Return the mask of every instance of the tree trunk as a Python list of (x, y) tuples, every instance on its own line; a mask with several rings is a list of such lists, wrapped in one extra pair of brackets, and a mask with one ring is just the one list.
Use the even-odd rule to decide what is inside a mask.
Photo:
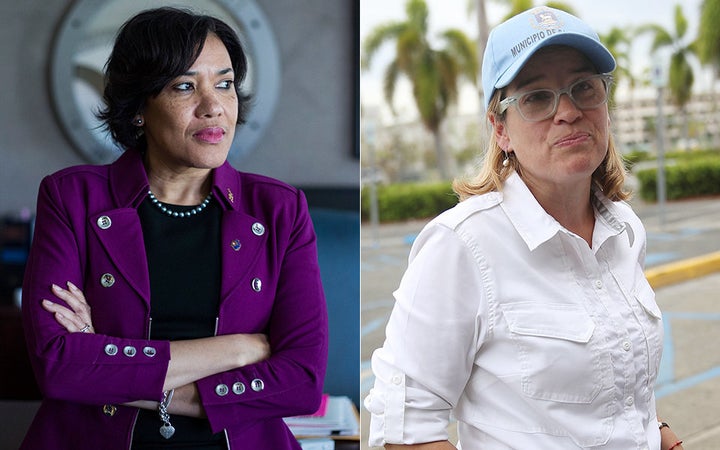
[(709, 87), (709, 92), (712, 108), (712, 114), (713, 120), (711, 120), (712, 128), (708, 129), (706, 124), (705, 134), (710, 136), (707, 143), (705, 145), (715, 149), (720, 146), (719, 142), (718, 127), (719, 122), (717, 114), (718, 108), (715, 99), (716, 92), (715, 85), (718, 79), (718, 74), (720, 71), (720, 67), (714, 64), (711, 69), (711, 79)]
[(442, 134), (441, 127), (439, 127), (433, 133), (437, 163), (440, 176), (443, 180), (449, 180), (455, 176), (455, 167), (454, 158), (450, 156), (446, 150)]
[[(476, 0), (477, 4), (478, 38), (477, 53), (479, 62), (482, 65), (483, 58), (489, 35), (489, 28), (485, 5), (485, 0)], [(484, 118), (485, 114), (483, 86), (481, 80), (478, 80), (477, 84), (480, 101), (479, 113), (481, 118)], [(479, 76), (481, 79), (481, 72)]]
[(690, 141), (689, 124), (689, 113), (684, 105), (681, 109), (682, 124), (683, 144), (683, 150), (687, 152), (690, 148), (690, 144), (689, 139)]

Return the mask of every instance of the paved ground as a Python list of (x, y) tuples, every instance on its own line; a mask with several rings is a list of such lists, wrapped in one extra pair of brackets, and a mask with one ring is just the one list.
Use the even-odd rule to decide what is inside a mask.
[[(659, 412), (685, 442), (684, 448), (699, 450), (720, 448), (720, 359), (716, 343), (720, 341), (720, 273), (712, 273), (696, 278), (688, 278), (656, 289), (658, 306), (664, 311), (666, 339), (662, 368), (656, 393)], [(366, 224), (362, 226), (361, 278), (361, 398), (365, 397), (373, 382), (369, 361), (373, 349), (383, 344), (385, 322), (392, 306), (392, 294), (405, 268), (411, 242), (426, 221), (415, 221), (407, 223), (384, 225), (374, 228)], [(645, 224), (648, 234), (647, 267), (653, 270), (680, 266), (701, 256), (720, 251), (720, 198), (669, 202), (663, 208), (634, 201), (633, 206)], [(367, 429), (362, 426), (361, 449), (367, 449)], [(368, 412), (361, 410), (361, 419), (366, 426), (368, 419)]]

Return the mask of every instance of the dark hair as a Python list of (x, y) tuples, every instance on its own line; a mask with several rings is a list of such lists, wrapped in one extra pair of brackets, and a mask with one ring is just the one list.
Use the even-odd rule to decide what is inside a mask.
[(241, 92), (240, 87), (247, 74), (247, 59), (241, 43), (235, 31), (221, 20), (207, 15), (198, 15), (186, 10), (168, 7), (143, 11), (129, 19), (121, 28), (116, 38), (112, 52), (105, 66), (105, 86), (104, 93), (105, 107), (96, 114), (114, 138), (122, 147), (144, 150), (146, 143), (145, 138), (133, 122), (134, 117), (143, 110), (147, 98), (157, 96), (169, 82), (188, 71), (202, 51), (207, 36), (212, 33), (222, 41), (229, 54), (235, 78), (234, 83), (238, 98), (238, 124), (244, 123), (250, 98)]

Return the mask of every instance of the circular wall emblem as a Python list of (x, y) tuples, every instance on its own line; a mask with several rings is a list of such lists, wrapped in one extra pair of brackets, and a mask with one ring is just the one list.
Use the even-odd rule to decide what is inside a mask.
[[(122, 151), (95, 117), (95, 113), (102, 106), (103, 68), (111, 51), (118, 28), (131, 16), (143, 10), (160, 6), (157, 2), (146, 0), (78, 0), (70, 7), (57, 30), (50, 60), (50, 87), (53, 104), (61, 126), (77, 150), (91, 163), (103, 164), (114, 161)], [(183, 7), (220, 18), (235, 29), (244, 45), (250, 63), (244, 90), (252, 95), (253, 99), (246, 123), (238, 128), (228, 157), (231, 161), (240, 159), (254, 148), (270, 123), (278, 99), (281, 79), (280, 59), (276, 41), (269, 22), (253, 0), (180, 0), (167, 5)]]

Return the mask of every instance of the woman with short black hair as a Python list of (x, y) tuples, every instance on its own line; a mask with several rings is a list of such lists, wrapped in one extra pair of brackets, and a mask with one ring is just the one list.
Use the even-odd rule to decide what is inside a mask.
[(23, 287), (23, 315), (29, 353), (44, 399), (22, 445), (22, 449), (145, 449), (168, 448), (219, 449), (300, 449), (299, 445), (282, 418), (315, 412), (320, 403), (327, 356), (327, 316), (317, 259), (316, 238), (302, 191), (269, 177), (235, 171), (226, 160), (237, 124), (242, 123), (249, 98), (240, 89), (248, 68), (240, 41), (230, 27), (216, 19), (169, 7), (141, 12), (121, 28), (106, 68), (105, 109), (99, 114), (117, 142), (126, 149), (116, 162), (103, 166), (78, 166), (62, 170), (43, 179), (38, 197), (35, 233)]

